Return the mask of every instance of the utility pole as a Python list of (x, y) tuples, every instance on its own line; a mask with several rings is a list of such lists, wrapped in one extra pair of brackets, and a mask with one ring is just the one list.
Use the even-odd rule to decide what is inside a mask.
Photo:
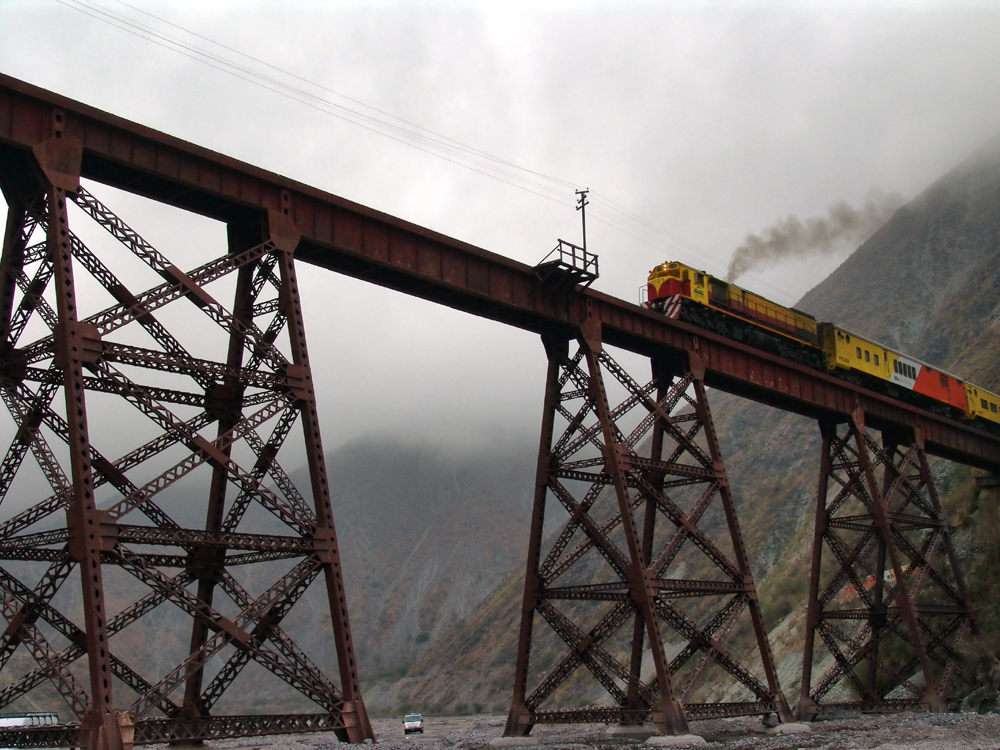
[(582, 247), (586, 252), (586, 233), (585, 208), (588, 203), (587, 197), (589, 192), (589, 188), (581, 190), (576, 190), (575, 193), (578, 197), (578, 201), (576, 206), (576, 210), (581, 211), (583, 235)]

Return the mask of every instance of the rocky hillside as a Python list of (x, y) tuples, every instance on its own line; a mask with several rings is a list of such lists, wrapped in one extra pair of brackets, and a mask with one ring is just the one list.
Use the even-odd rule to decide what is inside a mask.
[(441, 449), (372, 441), (348, 445), (329, 457), (328, 472), (360, 667), (366, 681), (405, 673), (442, 634), (469, 618), (512, 566), (520, 564), (526, 549), (535, 456), (529, 447), (510, 445), (459, 456), (449, 455)]
[[(798, 307), (884, 342), (987, 387), (1000, 388), (1000, 141), (997, 137), (899, 211), (832, 274), (801, 300)], [(743, 529), (757, 576), (786, 694), (795, 701), (800, 680), (802, 629), (819, 457), (819, 434), (813, 422), (716, 392), (711, 398)], [(522, 571), (514, 569), (471, 617), (446, 634), (420, 658), (404, 679), (369, 690), (368, 700), (381, 706), (418, 704), (429, 710), (444, 711), (486, 706), (496, 710), (509, 700), (520, 606)], [(934, 473), (949, 510), (949, 520), (960, 527), (956, 542), (963, 553), (971, 590), (983, 606), (979, 619), (986, 629), (1000, 629), (1000, 618), (991, 610), (1000, 562), (997, 534), (986, 531), (996, 510), (974, 488), (974, 471), (935, 461)], [(577, 693), (575, 699), (583, 702), (601, 695)]]
[[(513, 443), (455, 453), (441, 447), (374, 439), (348, 444), (327, 456), (327, 466), (359, 670), (366, 692), (377, 692), (376, 686), (395, 683), (445, 634), (470, 618), (509, 570), (521, 564), (526, 547), (535, 454), (531, 449)], [(286, 621), (288, 631), (315, 661), (335, 676), (335, 657), (330, 647), (328, 606), (322, 586), (314, 585)], [(310, 705), (255, 665), (250, 665), (237, 693), (241, 705), (220, 705), (220, 711), (245, 710), (248, 702), (256, 710), (274, 711), (278, 704), (289, 710), (307, 710)], [(292, 477), (299, 486), (309, 486), (304, 469)], [(371, 707), (375, 714), (390, 708), (375, 701)]]
[(824, 319), (831, 319), (851, 329), (918, 356), (935, 365), (954, 370), (965, 368), (960, 374), (987, 387), (998, 385), (1000, 374), (990, 365), (1000, 337), (1000, 263), (1000, 136), (977, 150), (971, 157), (901, 209), (829, 277), (803, 297), (798, 306)]

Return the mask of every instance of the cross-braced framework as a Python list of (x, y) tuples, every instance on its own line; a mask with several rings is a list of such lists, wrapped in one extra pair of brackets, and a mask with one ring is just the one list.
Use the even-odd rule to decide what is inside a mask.
[[(690, 354), (691, 364), (655, 363), (651, 382), (637, 382), (600, 345), (598, 328), (584, 324), (578, 352), (570, 357), (567, 341), (545, 339), (549, 363), (513, 698), (505, 735), (526, 735), (536, 723), (613, 722), (629, 725), (652, 721), (661, 734), (686, 734), (689, 719), (778, 712), (785, 721), (791, 718), (780, 690), (703, 383), (697, 353)], [(569, 515), (561, 531), (544, 545), (546, 502), (551, 496)], [(596, 691), (606, 693), (611, 702), (579, 708), (564, 705)], [(606, 380), (625, 395), (615, 407), (610, 404)], [(726, 692), (709, 689), (708, 682), (728, 684)], [(534, 625), (538, 617), (549, 627), (543, 630)]]
[[(845, 426), (821, 422), (822, 452), (810, 584), (802, 689), (798, 710), (800, 718), (812, 718), (826, 706), (881, 711), (922, 708), (945, 711), (949, 689), (956, 675), (957, 648), (969, 631), (976, 632), (975, 621), (928, 464), (918, 426), (915, 434), (883, 433), (881, 445), (869, 434), (859, 410)], [(828, 664), (822, 676), (813, 683), (814, 665)]]
[[(4, 746), (80, 746), (103, 750), (143, 743), (327, 730), (353, 742), (374, 738), (359, 689), (293, 257), (299, 235), (282, 207), (230, 223), (228, 252), (185, 273), (79, 184), (80, 148), (61, 140), (57, 111), (54, 137), (27, 156), (0, 164), (0, 183), (9, 207), (0, 273), (0, 386), (16, 432), (0, 464), (0, 608), (8, 626), (0, 638), (1, 710), (46, 685), (54, 687), (67, 707), (60, 726), (2, 731)], [(218, 716), (212, 712), (251, 661), (318, 706), (314, 713)], [(325, 585), (340, 680), (331, 679), (281, 627), (284, 619), (317, 579)], [(131, 258), (127, 276), (83, 242), (68, 225), (70, 201), (117, 241), (114, 258)], [(130, 663), (117, 645), (129, 641), (124, 632), (163, 605), (168, 611), (161, 620), (184, 628), (180, 634), (159, 633)], [(295, 461), (307, 460), (312, 504), (278, 461), (281, 450), (298, 442)], [(97, 306), (78, 291), (82, 276), (92, 297), (99, 288), (110, 305), (85, 317), (79, 310)], [(35, 485), (25, 479), (35, 464), (50, 487), (41, 497), (25, 496)], [(101, 403), (101, 423), (114, 431), (89, 429), (88, 401)], [(176, 642), (181, 661), (156, 673), (151, 671)], [(204, 329), (214, 328), (220, 357), (195, 356), (210, 345)], [(124, 281), (143, 275), (156, 284), (137, 294)], [(212, 295), (218, 289), (236, 289), (231, 310)], [(69, 583), (78, 574), (79, 592)]]

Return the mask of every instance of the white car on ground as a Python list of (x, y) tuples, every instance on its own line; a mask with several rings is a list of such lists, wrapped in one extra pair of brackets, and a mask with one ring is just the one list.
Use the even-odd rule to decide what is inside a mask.
[(421, 714), (417, 713), (409, 713), (404, 715), (403, 722), (404, 730), (404, 734), (409, 734), (413, 732), (418, 732), (422, 734), (424, 730), (423, 718)]

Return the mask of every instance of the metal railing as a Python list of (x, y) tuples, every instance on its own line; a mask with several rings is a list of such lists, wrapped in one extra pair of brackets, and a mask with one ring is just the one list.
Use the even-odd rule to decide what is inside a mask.
[(556, 247), (539, 263), (535, 267), (536, 273), (544, 280), (555, 273), (559, 273), (570, 277), (576, 283), (589, 287), (599, 276), (598, 256), (573, 243), (560, 239)]

